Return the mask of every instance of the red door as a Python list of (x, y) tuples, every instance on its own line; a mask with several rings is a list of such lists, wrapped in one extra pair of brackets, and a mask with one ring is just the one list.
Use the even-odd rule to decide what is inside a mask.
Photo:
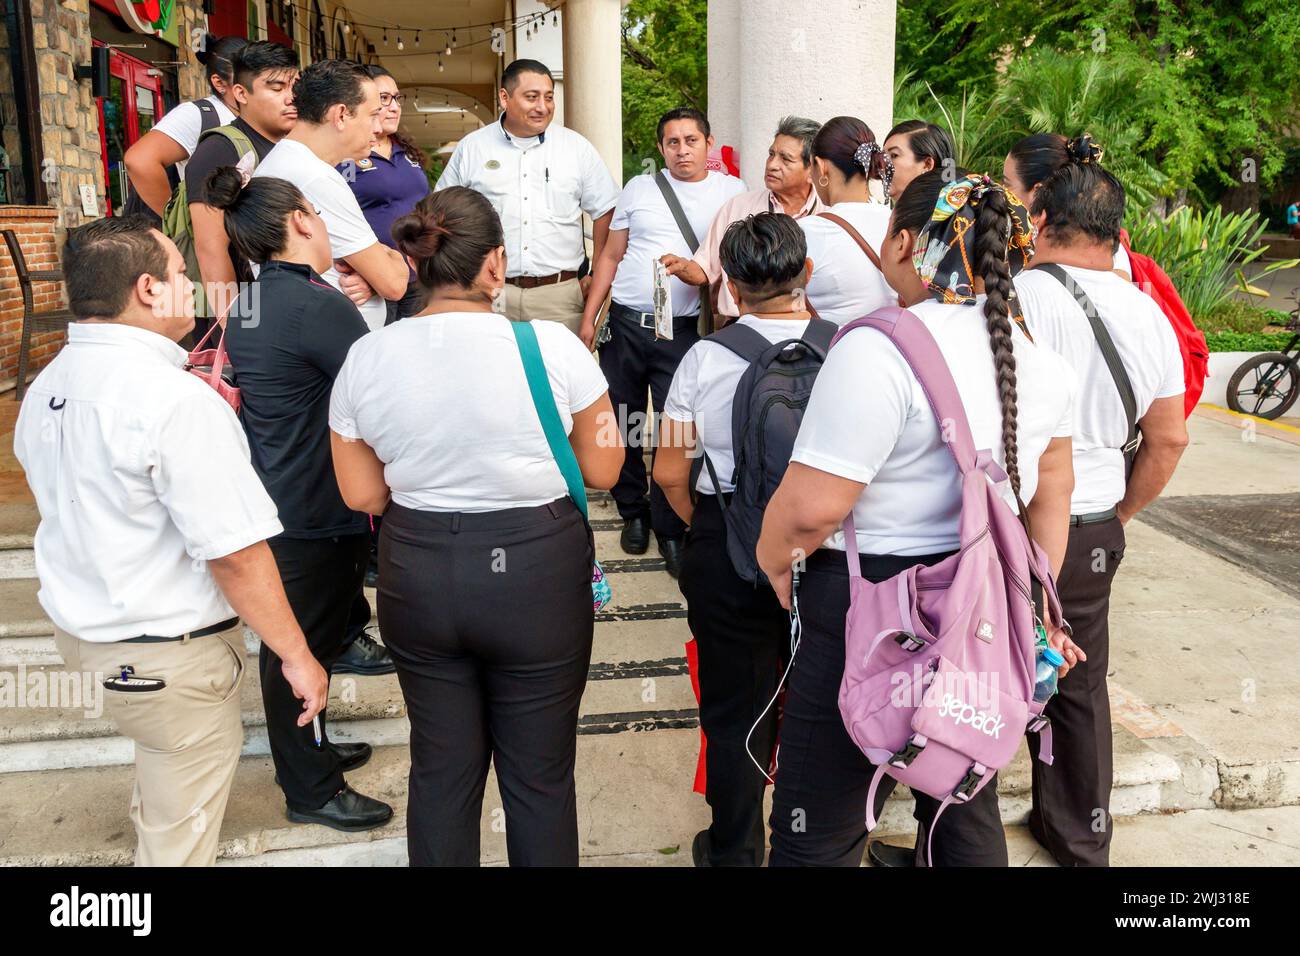
[[(127, 192), (127, 177), (124, 161), (125, 151), (151, 128), (164, 111), (161, 77), (151, 65), (113, 48), (110, 52), (110, 78), (108, 95), (97, 99), (100, 122), (101, 153), (105, 172), (107, 215), (112, 215), (123, 207)], [(94, 41), (96, 46), (102, 46), (101, 41)]]

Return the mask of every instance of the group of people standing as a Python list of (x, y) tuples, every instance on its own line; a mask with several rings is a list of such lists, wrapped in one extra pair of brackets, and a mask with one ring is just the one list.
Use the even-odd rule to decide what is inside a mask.
[[(827, 353), (753, 555), (765, 578), (758, 586), (733, 567), (724, 515), (737, 484), (732, 402), (750, 363), (712, 333), (733, 324), (758, 344), (822, 340), (843, 323), (888, 305), (908, 307), (932, 332), (955, 379), (978, 447), (991, 449), (1052, 563), (1073, 634), (1054, 635), (1068, 671), (1049, 707), (1057, 763), (1034, 769), (1033, 832), (1062, 864), (1105, 864), (1109, 845), (1110, 725), (1105, 683), (1109, 589), (1124, 549), (1123, 525), (1162, 490), (1186, 441), (1179, 348), (1161, 310), (1118, 270), (1124, 192), (1087, 138), (1031, 137), (1014, 148), (999, 179), (957, 168), (946, 132), (917, 120), (898, 124), (881, 143), (858, 117), (781, 120), (757, 190), (708, 166), (713, 137), (703, 112), (674, 108), (657, 124), (664, 169), (617, 186), (590, 142), (554, 123), (554, 81), (543, 63), (519, 59), (502, 72), (499, 120), (464, 137), (431, 190), (420, 151), (399, 131), (403, 94), (386, 71), (329, 59), (300, 70), (290, 50), (269, 42), (209, 46), (213, 98), (145, 137), (127, 162), (140, 197), (165, 219), (108, 218), (70, 232), (64, 254), (73, 324), (68, 345), (27, 390), (14, 441), (43, 517), (35, 542), (42, 600), (69, 666), (122, 675), (106, 707), (138, 748), (134, 817), (141, 863), (211, 863), (240, 747), (241, 620), (260, 637), (260, 674), (271, 752), (290, 819), (355, 831), (384, 825), (392, 807), (348, 787), (344, 774), (371, 758), (369, 744), (331, 741), (324, 723), (330, 673), (397, 673), (411, 725), (407, 835), (411, 864), (476, 865), (488, 765), (498, 772), (511, 864), (576, 865), (579, 853), (574, 775), (578, 710), (591, 657), (597, 556), (582, 487), (613, 490), (627, 554), (644, 554), (653, 531), (667, 571), (679, 580), (695, 642), (712, 824), (692, 845), (696, 865), (762, 865), (770, 829), (771, 864), (858, 865), (866, 846), (865, 809), (873, 766), (847, 735), (837, 707), (849, 591), (846, 548), (872, 581), (945, 558), (957, 548), (957, 472), (917, 378), (884, 335), (855, 328)], [(936, 865), (1006, 865), (995, 785), (935, 827)], [(239, 411), (184, 367), (197, 302), (233, 366)], [(1110, 332), (1135, 393), (1131, 423), (1090, 326), (1090, 311)], [(654, 269), (671, 276), (671, 336), (655, 326)], [(808, 556), (799, 591), (804, 633), (791, 647), (792, 555)], [(938, 801), (917, 794), (918, 848), (928, 840)], [(382, 646), (367, 635), (366, 579), (375, 585)], [(875, 863), (910, 866), (916, 857), (872, 844)], [(777, 767), (770, 828), (761, 819), (770, 768)], [(185, 200), (188, 226), (175, 230), (177, 195)], [(169, 200), (166, 167), (185, 164)], [(857, 540), (836, 530), (851, 512)]]

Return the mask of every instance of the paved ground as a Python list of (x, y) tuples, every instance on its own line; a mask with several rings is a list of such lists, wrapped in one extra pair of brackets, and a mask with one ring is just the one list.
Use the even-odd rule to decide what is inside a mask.
[[(1297, 545), (1286, 514), (1300, 495), (1300, 434), (1204, 408), (1191, 421), (1193, 443), (1161, 509), (1132, 524), (1113, 602), (1111, 684), (1116, 756), (1116, 864), (1275, 865), (1300, 863), (1300, 663), (1292, 648), (1300, 626), (1300, 597), (1282, 581)], [(675, 587), (653, 560), (632, 561), (618, 551), (615, 513), (605, 502), (597, 506), (598, 550), (615, 575), (616, 603), (597, 626), (595, 661), (582, 712), (578, 780), (583, 859), (587, 864), (687, 865), (690, 836), (707, 821), (707, 806), (689, 790), (698, 739), (693, 701), (682, 669), (683, 613)], [(119, 863), (129, 861), (133, 838), (124, 813), (130, 785), (130, 747), (107, 723), (58, 713), (0, 713), (0, 772), (0, 801), (0, 861)], [(400, 819), (385, 830), (360, 836), (286, 824), (270, 772), (255, 687), (250, 683), (245, 718), (248, 740), (223, 834), (224, 863), (402, 863), (405, 853), (400, 818), (405, 804), (405, 718), (391, 678), (365, 678), (339, 688), (330, 712), (341, 720), (339, 740), (355, 734), (381, 745), (372, 764), (352, 776), (354, 786), (395, 802)], [(30, 552), (0, 543), (0, 566), (0, 621), (0, 652), (41, 664), (50, 651), (30, 575)], [(0, 398), (0, 537), (31, 535), (31, 507), (9, 455), (11, 403)], [(1003, 809), (1015, 864), (1047, 863), (1022, 828), (1028, 767), (1023, 757), (1004, 777)], [(484, 863), (504, 861), (498, 795), (490, 782), (482, 820)], [(1253, 510), (1256, 528), (1279, 524), (1276, 538), (1261, 552), (1238, 502), (1219, 498), (1227, 487)], [(910, 823), (906, 802), (898, 799), (887, 812), (883, 830), (904, 842)]]

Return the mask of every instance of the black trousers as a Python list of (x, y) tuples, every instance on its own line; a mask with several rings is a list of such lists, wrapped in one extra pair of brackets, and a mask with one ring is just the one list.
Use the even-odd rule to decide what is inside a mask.
[[(840, 716), (838, 697), (845, 661), (845, 617), (849, 604), (849, 580), (843, 552), (824, 550), (811, 555), (799, 589), (802, 632), (788, 683), (782, 722), (772, 814), (770, 866), (860, 866), (867, 839), (865, 815), (869, 785), (876, 769), (849, 736)], [(917, 819), (916, 863), (924, 867), (929, 829), (934, 825), (933, 860), (935, 866), (1007, 866), (1008, 858), (994, 778), (969, 803), (949, 805), (935, 825), (933, 821), (941, 802), (917, 791), (913, 816)], [(921, 557), (861, 556), (863, 577), (880, 582), (915, 564), (935, 564), (947, 554)], [(877, 790), (877, 815), (896, 784), (886, 775)]]
[(390, 300), (386, 302), (387, 312), (385, 325), (389, 325), (400, 319), (418, 314), (425, 306), (428, 294), (427, 290), (419, 283), (418, 279), (412, 278), (408, 283), (407, 291), (400, 300)]
[[(713, 813), (709, 834), (711, 866), (762, 866), (765, 850), (762, 804), (766, 778), (754, 761), (767, 769), (776, 737), (778, 712), (775, 705), (768, 708), (789, 657), (790, 618), (769, 586), (756, 587), (737, 576), (726, 553), (726, 533), (718, 497), (701, 494), (687, 536), (679, 588), (687, 600), (688, 622), (698, 650), (701, 725), (706, 736), (706, 799)], [(754, 730), (746, 752), (746, 737)]]
[(663, 537), (679, 537), (685, 533), (685, 525), (672, 509), (662, 491), (648, 478), (643, 449), (652, 441), (650, 422), (640, 422), (646, 410), (647, 389), (656, 416), (662, 413), (670, 385), (678, 364), (693, 344), (699, 340), (697, 316), (675, 318), (673, 340), (656, 340), (654, 329), (641, 327), (636, 314), (615, 302), (611, 306), (609, 322), (612, 337), (600, 350), (598, 362), (609, 384), (610, 398), (619, 421), (626, 447), (626, 457), (619, 479), (611, 491), (623, 519), (648, 516), (653, 530)]
[[(278, 536), (269, 541), (291, 609), (303, 630), (311, 652), (328, 673), (346, 645), (349, 617), (362, 588), (368, 550), (368, 537), (363, 533), (330, 538), (295, 539)], [(328, 744), (325, 710), (321, 712), (322, 745), (317, 748), (312, 725), (296, 726), (303, 707), (283, 675), (281, 659), (263, 643), (260, 653), (261, 688), (272, 759), (288, 805), (298, 810), (311, 810), (323, 806), (345, 785), (336, 755)]]
[(590, 576), (594, 550), (587, 522), (568, 498), (540, 507), (475, 514), (428, 512), (389, 506), (381, 529), (378, 611), (383, 637), (395, 663), (411, 724), (411, 763), (407, 827), (410, 864), (476, 866), (480, 857), (480, 820), (489, 759), (495, 764), (503, 806), (510, 865), (578, 865), (578, 838), (574, 774), (578, 709), (589, 667), (594, 625)]
[[(1044, 713), (1051, 723), (1054, 763), (1050, 767), (1035, 758), (1032, 762), (1032, 805), (1029, 822), (1031, 832), (1062, 866), (1108, 866), (1112, 827), (1109, 805), (1113, 781), (1113, 738), (1106, 678), (1109, 658), (1109, 605), (1111, 588), (1125, 549), (1125, 531), (1119, 519), (1071, 528), (1058, 586), (1065, 618), (1071, 625), (1074, 640), (1089, 658), (1073, 667), (1058, 685), (1058, 693), (1047, 703)], [(1032, 740), (1031, 752), (1037, 754), (1039, 740)]]

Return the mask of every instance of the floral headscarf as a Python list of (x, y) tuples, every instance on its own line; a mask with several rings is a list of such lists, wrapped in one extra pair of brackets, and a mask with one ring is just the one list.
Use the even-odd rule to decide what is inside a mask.
[(1013, 276), (1027, 265), (1033, 253), (1032, 227), (1026, 207), (1012, 192), (984, 175), (970, 174), (945, 185), (940, 193), (930, 221), (919, 234), (913, 256), (913, 262), (917, 272), (932, 298), (948, 304), (974, 304), (973, 233), (980, 203), (989, 190), (1002, 189), (1007, 197), (1010, 216), (1008, 263)]

